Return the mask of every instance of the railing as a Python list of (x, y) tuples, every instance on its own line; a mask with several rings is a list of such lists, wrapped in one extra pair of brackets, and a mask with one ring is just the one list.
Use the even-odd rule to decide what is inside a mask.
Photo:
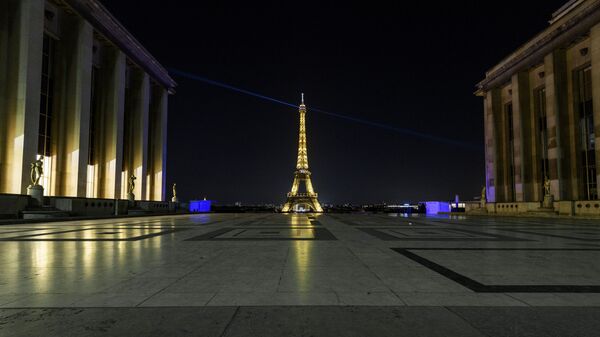
[(308, 197), (312, 198), (313, 197), (317, 198), (318, 197), (318, 193), (297, 193), (294, 195), (293, 193), (289, 192), (287, 195), (287, 197)]

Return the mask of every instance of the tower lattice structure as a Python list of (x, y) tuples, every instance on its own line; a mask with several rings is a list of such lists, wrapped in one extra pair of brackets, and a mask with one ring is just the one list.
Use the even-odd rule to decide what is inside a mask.
[[(287, 200), (281, 212), (307, 211), (318, 212), (324, 212), (318, 200), (318, 195), (314, 191), (311, 179), (311, 172), (309, 171), (306, 130), (306, 107), (304, 103), (304, 94), (302, 94), (301, 103), (299, 107), (300, 120), (299, 127), (299, 140), (297, 161), (296, 168), (294, 175), (294, 179), (291, 190), (287, 195)], [(301, 183), (305, 185), (305, 192), (300, 192)]]

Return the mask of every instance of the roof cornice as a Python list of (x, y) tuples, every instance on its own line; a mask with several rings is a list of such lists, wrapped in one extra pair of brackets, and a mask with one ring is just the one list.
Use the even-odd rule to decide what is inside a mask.
[(540, 63), (546, 55), (550, 54), (553, 50), (567, 46), (579, 37), (585, 35), (592, 27), (600, 22), (600, 1), (597, 1), (562, 21), (552, 25), (527, 43), (513, 54), (501, 62), (486, 74), (486, 78), (477, 85), (478, 92), (485, 91), (509, 81), (512, 75), (518, 72)]
[(124, 52), (129, 58), (132, 61), (147, 72), (154, 80), (158, 82), (171, 92), (177, 84), (170, 76), (168, 72), (116, 18), (97, 0), (64, 0), (64, 2), (85, 19), (99, 32)]

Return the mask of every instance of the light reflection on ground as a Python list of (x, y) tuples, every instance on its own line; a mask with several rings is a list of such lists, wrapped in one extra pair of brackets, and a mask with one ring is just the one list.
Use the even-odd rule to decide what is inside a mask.
[[(195, 215), (110, 219), (0, 226), (0, 307), (134, 306), (277, 305), (486, 305), (495, 306), (550, 305), (600, 305), (600, 229), (594, 220), (516, 218), (454, 217), (430, 217), (377, 214), (299, 215), (269, 214), (205, 214)], [(200, 240), (193, 239), (211, 233), (218, 233)]]

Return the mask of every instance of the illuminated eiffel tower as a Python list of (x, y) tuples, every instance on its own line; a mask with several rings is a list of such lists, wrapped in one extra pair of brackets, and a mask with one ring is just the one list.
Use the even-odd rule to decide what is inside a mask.
[[(287, 195), (287, 200), (281, 212), (324, 212), (317, 198), (319, 196), (314, 192), (311, 180), (311, 175), (308, 164), (306, 133), (306, 107), (304, 103), (304, 94), (302, 94), (301, 104), (299, 107), (300, 118), (299, 131), (299, 141), (297, 163), (293, 184), (291, 190)], [(299, 193), (299, 187), (304, 182), (306, 192)]]

